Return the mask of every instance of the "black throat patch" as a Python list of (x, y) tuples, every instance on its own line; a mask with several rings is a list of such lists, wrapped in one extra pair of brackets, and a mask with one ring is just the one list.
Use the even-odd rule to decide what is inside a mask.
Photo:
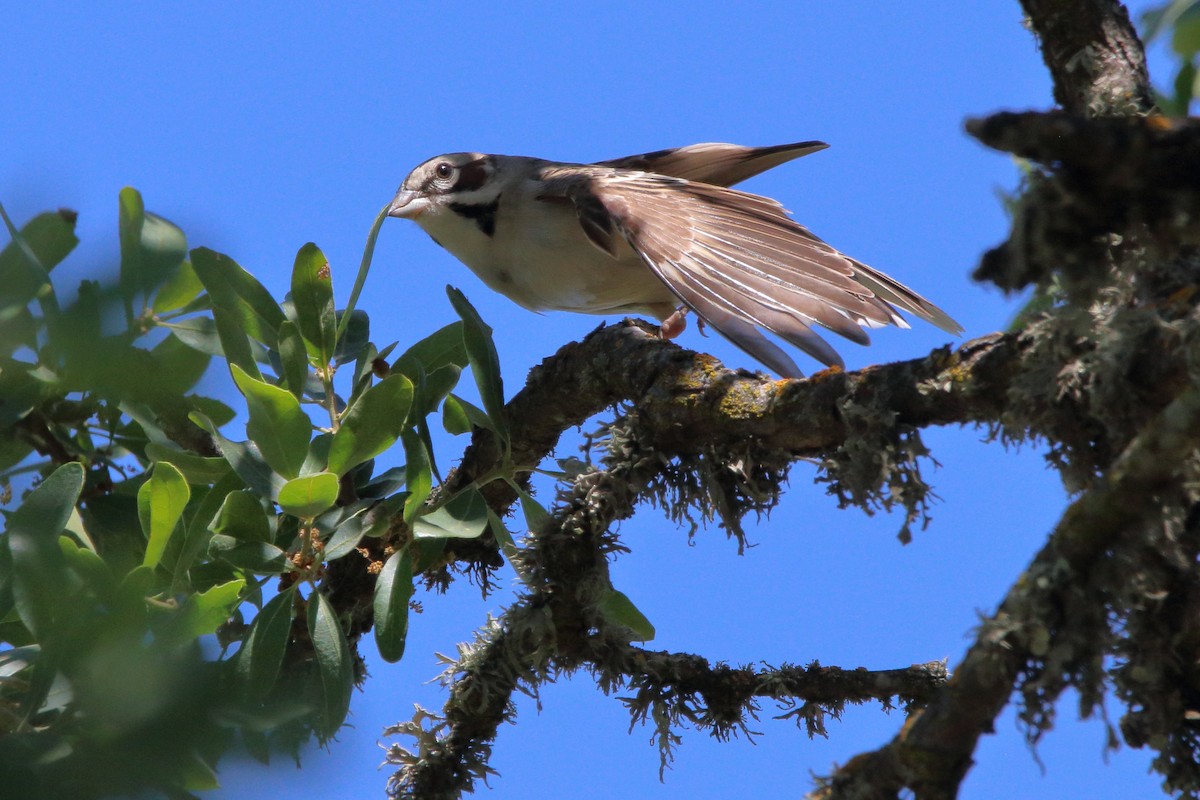
[(497, 196), (491, 203), (481, 204), (451, 203), (448, 206), (450, 210), (462, 217), (473, 220), (482, 233), (490, 238), (494, 235), (497, 211), (501, 195)]

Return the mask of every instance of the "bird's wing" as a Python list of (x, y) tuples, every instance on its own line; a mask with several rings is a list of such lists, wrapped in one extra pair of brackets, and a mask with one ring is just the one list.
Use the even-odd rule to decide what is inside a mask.
[(595, 166), (641, 171), (719, 186), (729, 187), (786, 162), (827, 148), (827, 144), (818, 140), (765, 147), (749, 147), (724, 143), (702, 143), (679, 148), (658, 151), (599, 162)]
[(724, 336), (784, 376), (800, 375), (793, 361), (756, 331), (756, 326), (772, 332), (827, 365), (842, 365), (839, 355), (809, 327), (815, 323), (863, 345), (869, 340), (862, 326), (906, 325), (896, 308), (906, 310), (952, 333), (962, 329), (941, 310), (898, 282), (838, 252), (788, 217), (781, 205), (771, 199), (708, 185), (639, 172), (602, 170), (591, 174), (571, 173), (555, 189), (573, 202), (585, 232), (596, 247), (615, 255), (617, 236), (623, 239), (678, 298)]

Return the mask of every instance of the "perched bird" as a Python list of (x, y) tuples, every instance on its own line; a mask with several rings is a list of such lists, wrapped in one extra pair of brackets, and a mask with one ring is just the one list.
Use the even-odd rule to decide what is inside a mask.
[(784, 377), (802, 377), (802, 372), (787, 354), (758, 330), (767, 329), (830, 367), (844, 363), (834, 349), (810, 329), (815, 323), (862, 345), (869, 342), (863, 327), (908, 326), (897, 311), (909, 312), (954, 335), (963, 329), (947, 314), (899, 282), (837, 251), (792, 219), (776, 200), (726, 188), (790, 160), (827, 148), (826, 143), (811, 141), (768, 147), (707, 143), (588, 164), (563, 163), (525, 157), (463, 153), (444, 154), (420, 164), (405, 179), (388, 210), (389, 216), (412, 219), (495, 290), (532, 311), (561, 310), (595, 314), (647, 313), (661, 321), (663, 337), (672, 338), (684, 329), (687, 309), (742, 349)]

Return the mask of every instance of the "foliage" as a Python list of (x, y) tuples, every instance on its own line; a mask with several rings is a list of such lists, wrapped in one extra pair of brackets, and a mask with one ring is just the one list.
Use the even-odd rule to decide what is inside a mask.
[(1186, 117), (1193, 99), (1200, 93), (1200, 6), (1199, 0), (1170, 0), (1143, 13), (1141, 21), (1144, 42), (1148, 45), (1161, 36), (1169, 38), (1171, 50), (1177, 60), (1178, 65), (1170, 86), (1155, 91), (1157, 105), (1167, 116)]
[[(383, 658), (398, 661), (404, 651), (413, 576), (439, 555), (441, 537), (478, 537), (490, 522), (476, 485), (428, 503), (435, 481), (428, 417), (445, 404), (446, 429), (464, 433), (475, 423), (503, 432), (502, 389), (489, 330), (460, 292), (449, 290), (462, 321), (438, 330), (389, 363), (395, 343), (380, 348), (370, 341), (369, 318), (360, 309), (335, 310), (331, 267), (316, 244), (305, 244), (296, 256), (289, 297), (281, 303), (231, 258), (204, 248), (188, 249), (183, 231), (145, 209), (139, 192), (127, 188), (119, 194), (120, 270), (111, 286), (85, 280), (68, 306), (52, 272), (77, 245), (72, 212), (42, 213), (18, 231), (4, 215), (12, 240), (0, 254), (0, 477), (6, 505), (23, 488), (21, 503), (7, 512), (0, 542), (0, 785), (20, 796), (81, 797), (155, 787), (176, 797), (215, 786), (216, 759), (239, 743), (265, 763), (274, 749), (295, 755), (310, 735), (323, 742), (334, 736), (346, 717), (353, 684), (362, 677), (353, 631), (326, 597), (326, 565), (337, 558), (378, 558), (382, 569), (374, 603), (376, 639)], [(240, 399), (234, 408), (197, 390), (226, 366)], [(449, 394), (470, 365), (487, 412)], [(407, 466), (377, 471), (374, 459), (402, 442)], [(389, 525), (400, 509), (422, 546)], [(369, 260), (370, 247), (351, 299), (358, 296)]]

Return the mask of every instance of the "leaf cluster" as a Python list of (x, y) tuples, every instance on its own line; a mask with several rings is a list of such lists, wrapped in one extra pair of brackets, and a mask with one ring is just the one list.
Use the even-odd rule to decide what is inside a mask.
[[(289, 295), (281, 302), (230, 257), (202, 247), (190, 249), (180, 228), (145, 209), (141, 195), (128, 187), (119, 196), (120, 267), (108, 284), (86, 281), (68, 304), (52, 273), (78, 244), (71, 212), (41, 214), (19, 229), (4, 215), (11, 240), (0, 254), (0, 480), (6, 506), (0, 545), (0, 782), (26, 796), (84, 796), (154, 787), (179, 796), (216, 786), (215, 764), (228, 748), (239, 745), (264, 762), (277, 750), (295, 754), (310, 736), (326, 742), (346, 720), (354, 681), (362, 678), (356, 636), (328, 596), (327, 565), (338, 558), (380, 559), (373, 611), (376, 646), (389, 662), (403, 656), (414, 575), (437, 559), (448, 538), (478, 536), (490, 528), (511, 542), (474, 483), (456, 492), (433, 492), (440, 479), (431, 438), (430, 416), (455, 435), (485, 426), (506, 442), (502, 385), (490, 330), (459, 291), (448, 289), (458, 320), (393, 356), (398, 344), (373, 344), (367, 314), (353, 307), (367, 270), (378, 218), (348, 308), (336, 309), (331, 266), (316, 244), (301, 247), (294, 262)], [(478, 408), (453, 392), (469, 367), (485, 407)], [(198, 391), (227, 373), (235, 390), (225, 403)], [(404, 466), (376, 467), (377, 457), (402, 451)], [(119, 751), (155, 754), (133, 769)]]

